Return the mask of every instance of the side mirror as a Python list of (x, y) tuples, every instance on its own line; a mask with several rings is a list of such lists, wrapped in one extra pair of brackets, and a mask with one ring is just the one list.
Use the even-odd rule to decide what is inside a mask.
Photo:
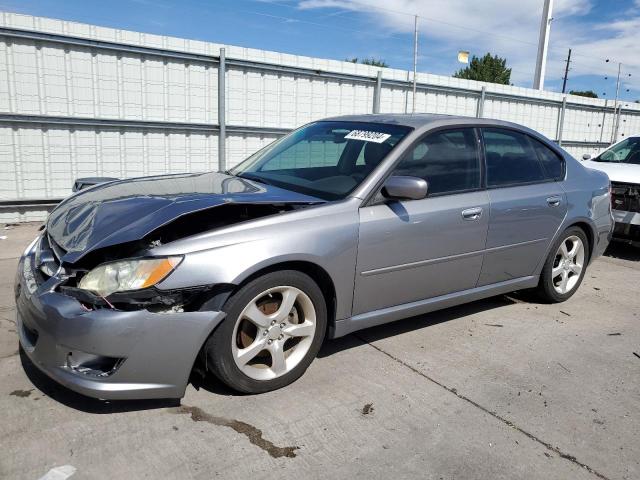
[(108, 177), (88, 177), (76, 179), (72, 187), (72, 192), (76, 192), (90, 187), (99, 184), (113, 181), (118, 180), (118, 178)]
[(591, 154), (587, 153), (585, 153), (584, 155), (583, 153), (582, 160), (587, 161), (585, 160), (590, 160), (592, 158)]
[(383, 196), (390, 199), (405, 200), (416, 200), (425, 198), (428, 190), (428, 183), (423, 178), (408, 176), (391, 176), (386, 181), (382, 189)]

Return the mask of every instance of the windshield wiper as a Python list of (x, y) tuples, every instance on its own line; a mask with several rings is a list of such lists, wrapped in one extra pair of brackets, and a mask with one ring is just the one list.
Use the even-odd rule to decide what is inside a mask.
[(269, 182), (269, 181), (264, 179), (264, 178), (253, 175), (247, 174), (248, 173), (244, 173), (236, 175), (241, 178), (246, 178), (246, 179), (255, 181), (259, 183), (263, 183), (264, 184), (273, 186), (273, 183)]

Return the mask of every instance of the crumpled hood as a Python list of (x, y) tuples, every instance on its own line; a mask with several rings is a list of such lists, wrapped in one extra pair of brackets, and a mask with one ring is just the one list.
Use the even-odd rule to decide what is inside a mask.
[(229, 203), (263, 204), (304, 203), (323, 203), (320, 199), (291, 191), (250, 181), (221, 173), (212, 172), (201, 174), (184, 174), (137, 178), (101, 184), (73, 195), (59, 204), (48, 218), (46, 226), (48, 234), (66, 252), (62, 261), (73, 263), (95, 249), (141, 239), (155, 230), (183, 215)]
[(582, 162), (585, 167), (605, 172), (609, 177), (611, 181), (625, 183), (640, 184), (640, 165), (636, 164), (622, 163), (604, 162), (592, 161), (591, 160)]

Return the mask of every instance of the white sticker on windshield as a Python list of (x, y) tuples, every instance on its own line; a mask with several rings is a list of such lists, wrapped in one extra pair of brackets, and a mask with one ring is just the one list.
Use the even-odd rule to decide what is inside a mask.
[(352, 130), (349, 134), (345, 135), (344, 139), (350, 139), (378, 143), (382, 143), (392, 136), (389, 134), (379, 132), (360, 130)]

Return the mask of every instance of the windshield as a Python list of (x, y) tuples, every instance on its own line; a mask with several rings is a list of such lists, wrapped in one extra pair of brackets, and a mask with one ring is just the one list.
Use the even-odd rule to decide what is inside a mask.
[(640, 164), (640, 137), (630, 137), (607, 150), (594, 159), (595, 161), (604, 162), (621, 163), (636, 164)]
[(357, 122), (322, 121), (307, 125), (274, 142), (256, 153), (240, 164), (232, 169), (228, 173), (241, 177), (329, 200), (343, 199), (355, 189), (380, 163), (400, 140), (410, 132), (411, 128), (397, 125)]

